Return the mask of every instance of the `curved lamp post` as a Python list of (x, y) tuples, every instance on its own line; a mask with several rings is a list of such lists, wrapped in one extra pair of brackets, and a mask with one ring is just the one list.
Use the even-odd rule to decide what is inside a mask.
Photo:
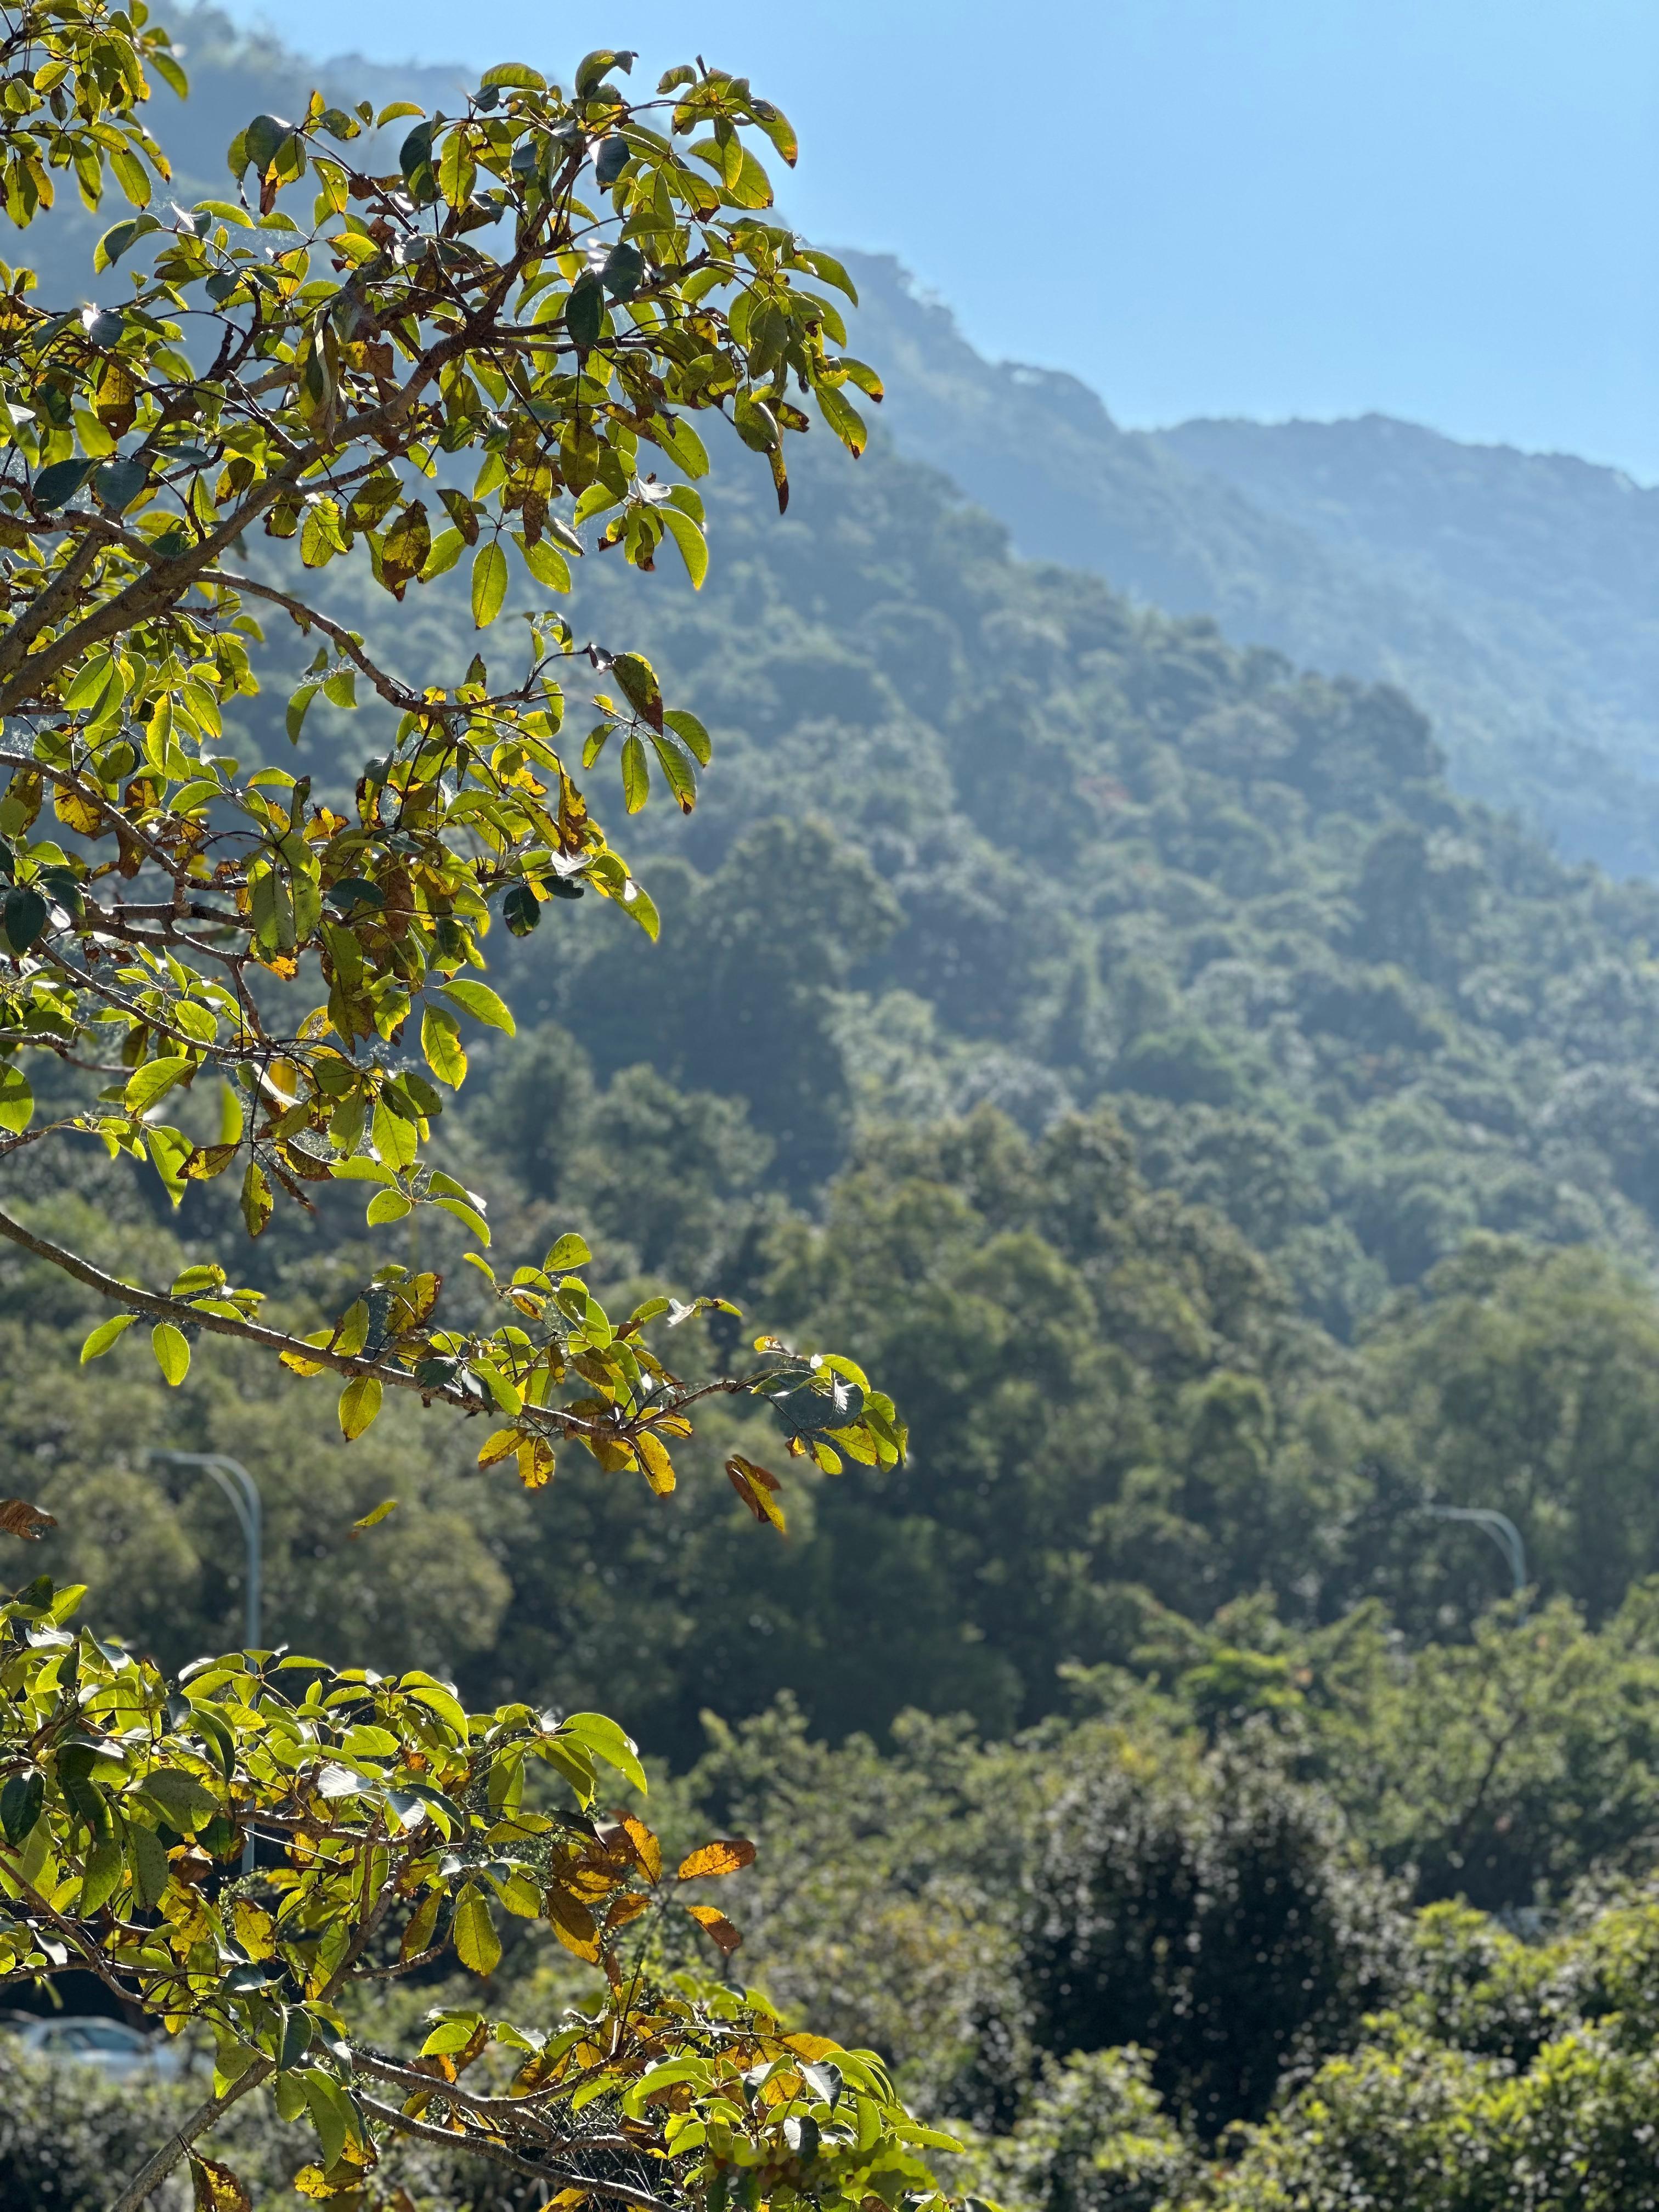
[(1449, 1522), (1468, 1523), (1482, 1528), (1498, 1546), (1505, 1559), (1512, 1577), (1514, 1597), (1522, 1599), (1527, 1588), (1526, 1560), (1523, 1540), (1513, 1520), (1498, 1510), (1428, 1504), (1418, 1509), (1421, 1516)]
[[(144, 1459), (198, 1468), (208, 1474), (229, 1499), (241, 1528), (246, 1546), (245, 1615), (248, 1648), (260, 1650), (262, 1616), (263, 1510), (261, 1495), (252, 1477), (240, 1462), (225, 1455), (151, 1447), (142, 1455)], [(242, 1865), (244, 1874), (254, 1871), (255, 1844), (251, 1832), (245, 1841)]]

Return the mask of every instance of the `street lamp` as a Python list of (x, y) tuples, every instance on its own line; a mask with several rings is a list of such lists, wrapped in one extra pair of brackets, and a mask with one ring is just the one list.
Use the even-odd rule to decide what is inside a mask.
[(141, 1455), (146, 1459), (200, 1468), (208, 1473), (231, 1502), (244, 1536), (246, 1549), (246, 1628), (248, 1649), (261, 1649), (263, 1536), (263, 1513), (261, 1495), (251, 1474), (238, 1460), (222, 1455), (151, 1447)]
[(1484, 1529), (1502, 1552), (1511, 1573), (1514, 1597), (1522, 1599), (1527, 1588), (1526, 1560), (1523, 1540), (1516, 1524), (1508, 1516), (1494, 1509), (1472, 1508), (1431, 1504), (1418, 1509), (1423, 1517), (1470, 1524)]
[[(250, 1474), (240, 1462), (226, 1455), (150, 1447), (142, 1455), (143, 1458), (201, 1468), (211, 1477), (230, 1501), (242, 1530), (246, 1548), (245, 1594), (247, 1648), (261, 1649), (263, 1539), (263, 1510), (260, 1492)], [(255, 1842), (251, 1828), (245, 1840), (242, 1864), (243, 1874), (251, 1874), (255, 1869)]]

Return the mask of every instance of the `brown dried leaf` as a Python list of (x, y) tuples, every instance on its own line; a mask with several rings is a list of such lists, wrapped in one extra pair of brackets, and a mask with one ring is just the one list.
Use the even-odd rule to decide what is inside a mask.
[(0, 1498), (0, 1530), (25, 1541), (39, 1540), (46, 1531), (58, 1525), (54, 1516), (27, 1501), (18, 1498)]

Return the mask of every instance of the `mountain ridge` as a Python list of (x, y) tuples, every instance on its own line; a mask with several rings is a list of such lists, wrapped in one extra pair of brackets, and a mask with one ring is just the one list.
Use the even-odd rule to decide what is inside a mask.
[[(845, 255), (862, 295), (855, 336), (888, 383), (884, 417), (900, 450), (939, 467), (1008, 527), (1019, 553), (1090, 569), (1134, 599), (1215, 619), (1237, 643), (1270, 646), (1299, 665), (1399, 685), (1429, 711), (1460, 787), (1489, 804), (1517, 808), (1569, 858), (1592, 857), (1617, 873), (1659, 873), (1659, 716), (1645, 704), (1659, 690), (1659, 622), (1644, 615), (1659, 586), (1659, 494), (1583, 459), (1469, 446), (1379, 415), (1334, 424), (1200, 422), (1153, 432), (1121, 429), (1093, 388), (1067, 373), (985, 359), (963, 337), (946, 306), (920, 293), (894, 256)], [(1498, 491), (1491, 520), (1470, 513), (1468, 480)], [(1404, 492), (1389, 505), (1388, 458), (1405, 454)]]

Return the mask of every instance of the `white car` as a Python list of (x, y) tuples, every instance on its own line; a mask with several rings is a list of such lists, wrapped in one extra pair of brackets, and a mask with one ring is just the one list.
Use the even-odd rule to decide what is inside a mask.
[(92, 2065), (109, 2079), (125, 2079), (144, 2074), (155, 2080), (175, 2080), (187, 2070), (190, 2054), (184, 2044), (158, 2036), (149, 2036), (116, 2020), (102, 2017), (38, 2016), (14, 2012), (0, 2014), (0, 2030), (16, 2048), (37, 2055)]

